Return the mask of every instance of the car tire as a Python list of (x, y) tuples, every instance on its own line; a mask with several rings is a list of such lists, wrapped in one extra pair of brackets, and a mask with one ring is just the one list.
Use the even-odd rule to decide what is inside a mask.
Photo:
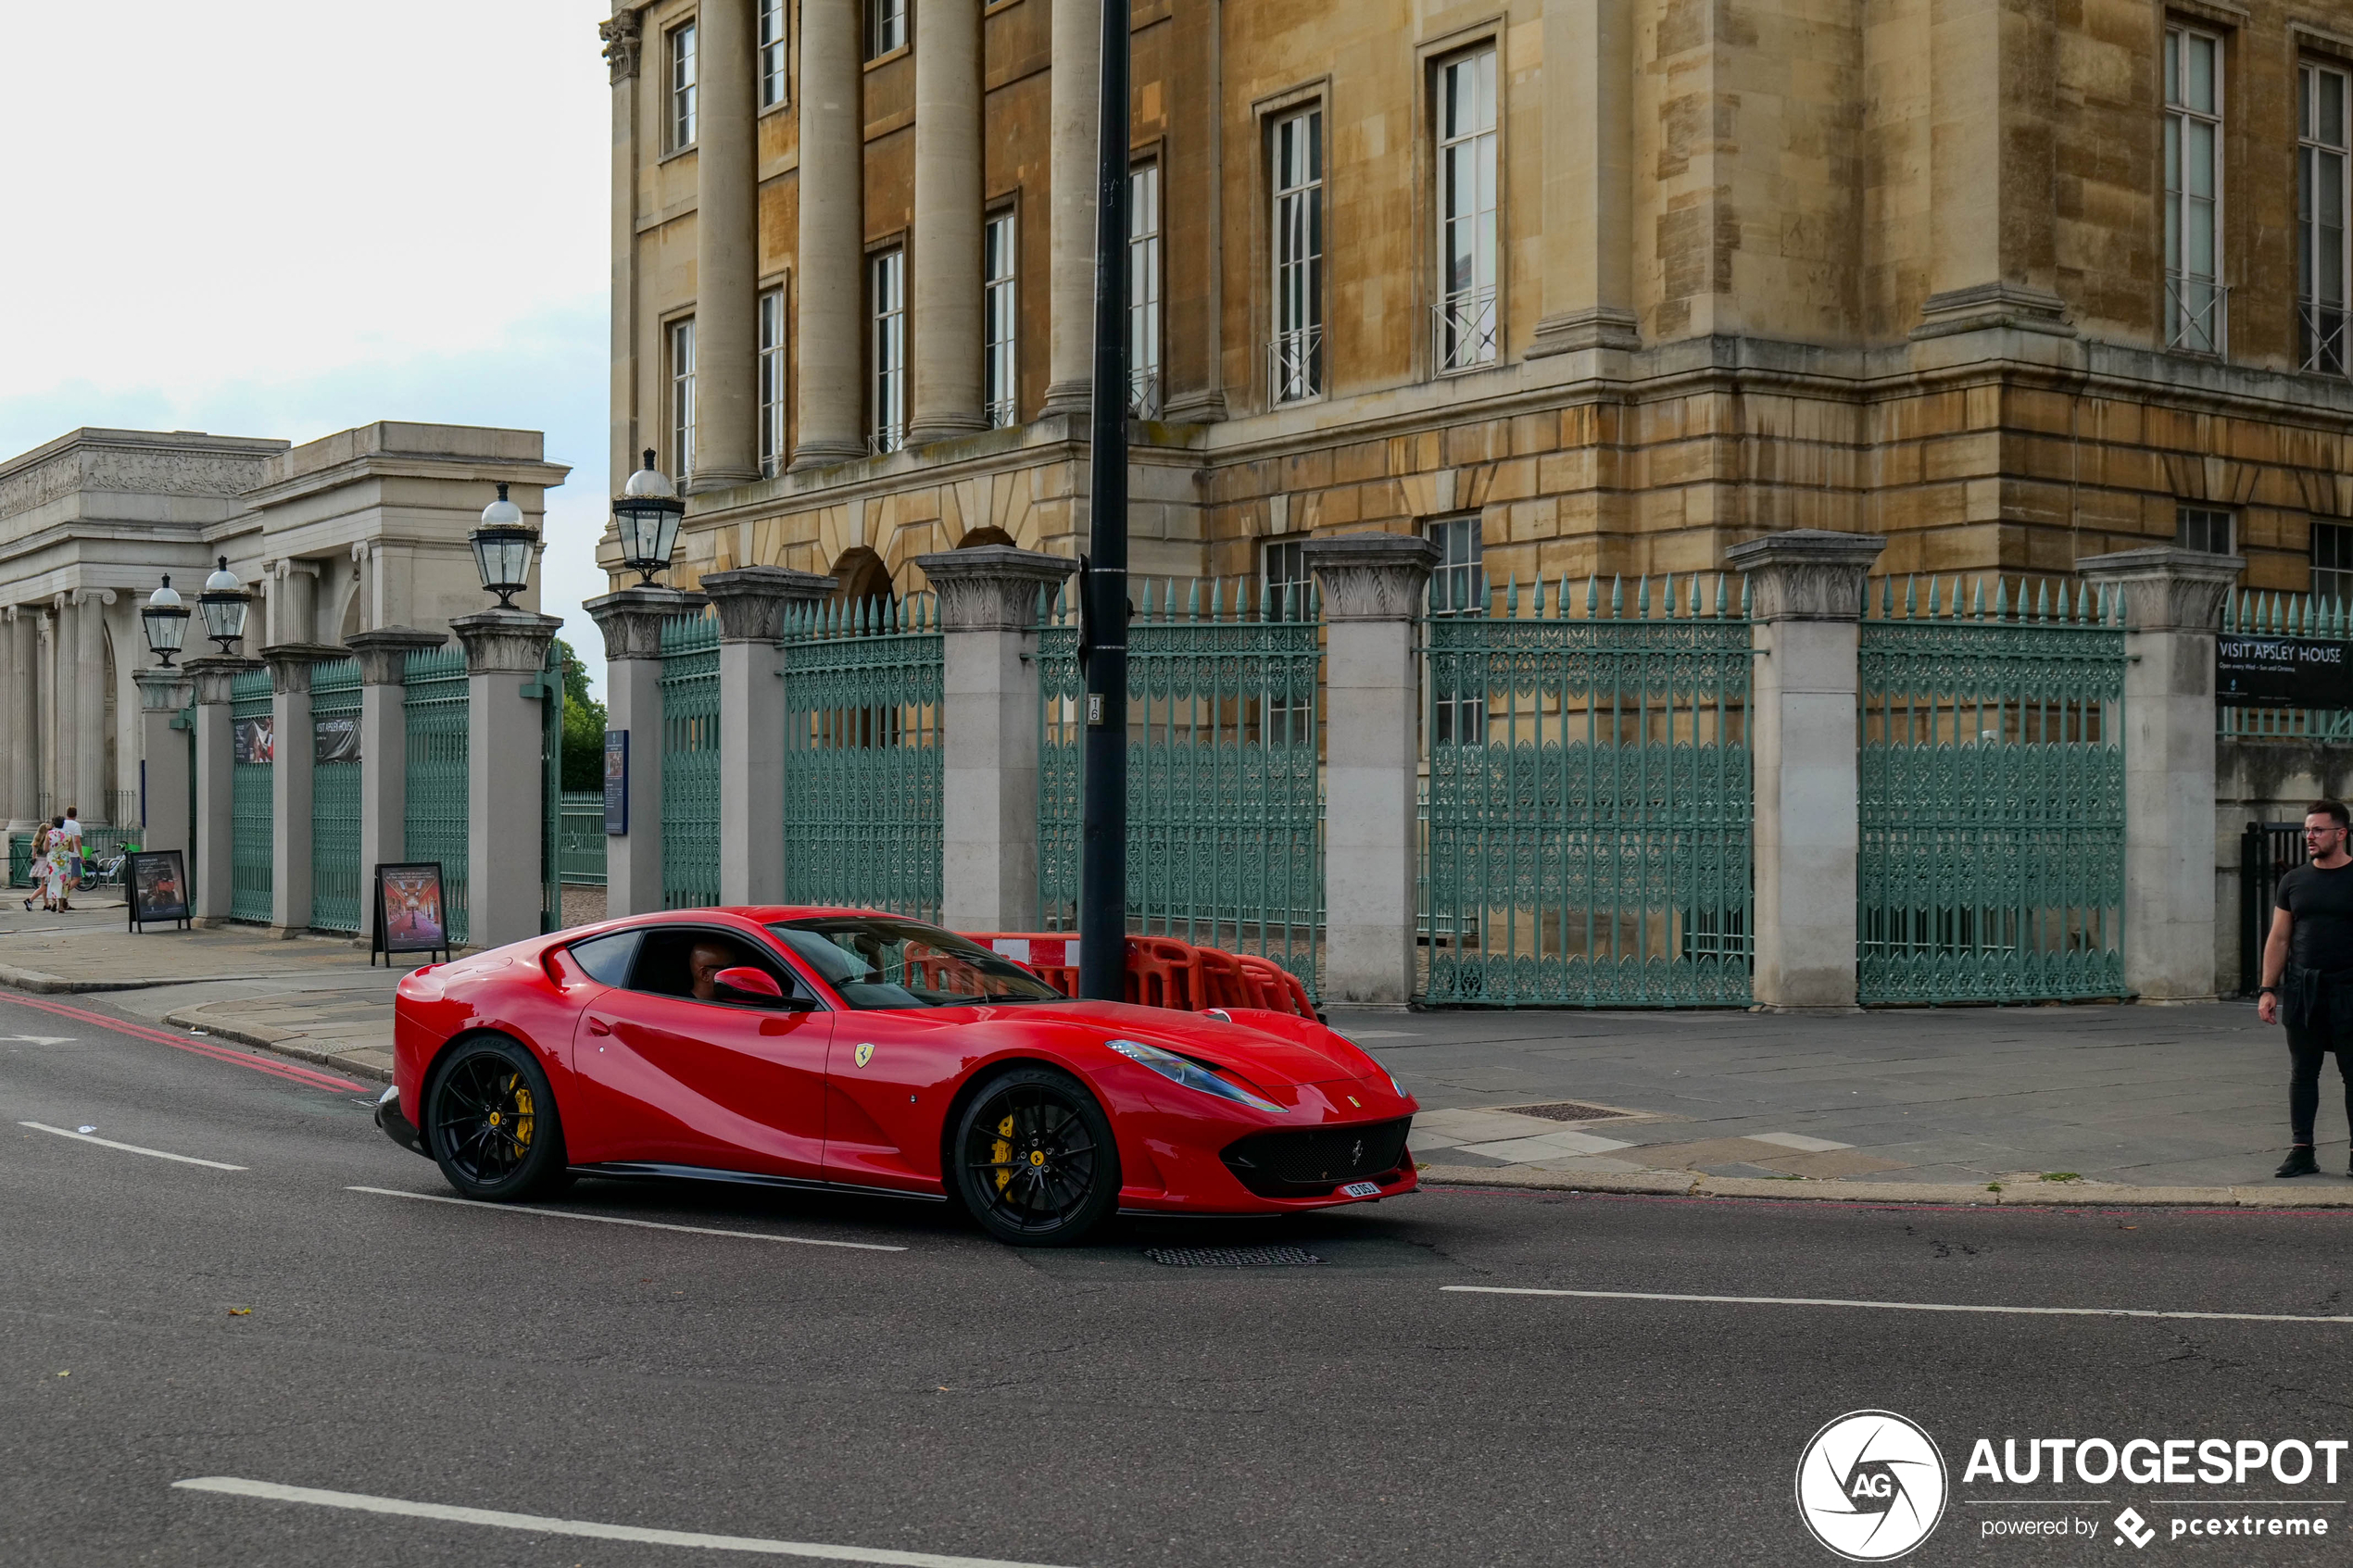
[(500, 1202), (547, 1196), (569, 1185), (566, 1151), (555, 1098), (545, 1073), (529, 1050), (510, 1037), (483, 1035), (453, 1047), (434, 1068), (425, 1098), (422, 1130), (430, 1153), (453, 1188), (469, 1199)]
[(1070, 1074), (1039, 1065), (1008, 1068), (987, 1078), (966, 1100), (950, 1139), (950, 1187), (981, 1227), (1000, 1242), (1024, 1247), (1078, 1246), (1099, 1230), (1116, 1210), (1121, 1183), (1118, 1155), (1110, 1122), (1092, 1094)]

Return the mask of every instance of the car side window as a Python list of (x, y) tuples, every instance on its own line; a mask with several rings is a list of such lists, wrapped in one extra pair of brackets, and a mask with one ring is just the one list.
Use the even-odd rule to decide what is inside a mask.
[(566, 951), (598, 983), (610, 986), (625, 986), (639, 946), (641, 934), (634, 930), (591, 938), (573, 945)]
[(751, 940), (739, 935), (708, 928), (656, 929), (636, 933), (642, 938), (631, 972), (630, 990), (717, 1003), (711, 988), (711, 978), (723, 969), (752, 966), (775, 977), (786, 997), (806, 993), (806, 987)]

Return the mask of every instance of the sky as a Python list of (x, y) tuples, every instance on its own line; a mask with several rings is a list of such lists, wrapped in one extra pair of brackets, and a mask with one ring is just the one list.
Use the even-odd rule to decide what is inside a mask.
[(578, 605), (605, 588), (592, 554), (607, 511), (610, 88), (595, 27), (611, 7), (602, 0), (407, 0), (399, 6), (240, 0), (214, 6), (120, 0), (9, 9), (9, 53), (19, 62), (0, 111), (0, 160), (16, 220), (0, 269), (0, 458), (20, 453), (80, 426), (183, 430), (305, 441), (381, 419), (540, 429), (548, 458), (573, 470), (549, 496), (542, 597), (602, 687), (601, 642)]

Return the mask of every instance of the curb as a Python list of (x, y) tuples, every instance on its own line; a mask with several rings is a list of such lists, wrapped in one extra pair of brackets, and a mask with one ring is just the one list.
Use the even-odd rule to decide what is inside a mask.
[(262, 1026), (224, 1024), (203, 1015), (199, 1009), (186, 1009), (165, 1014), (162, 1022), (203, 1032), (207, 1035), (381, 1083), (393, 1083), (393, 1073), (388, 1070), (301, 1044), (304, 1036), (277, 1032)]
[(1564, 1192), (1869, 1203), (1901, 1203), (2019, 1208), (2104, 1209), (2124, 1207), (2175, 1207), (2292, 1210), (2353, 1209), (2353, 1188), (2296, 1189), (2290, 1186), (2132, 1186), (2113, 1184), (2074, 1183), (2008, 1186), (1997, 1192), (1980, 1185), (1711, 1177), (1693, 1172), (1563, 1173), (1422, 1164), (1419, 1173), (1424, 1185)]
[[(182, 976), (156, 979), (102, 980), (75, 980), (38, 972), (0, 964), (0, 985), (42, 995), (106, 993), (150, 989), (188, 985), (211, 984), (280, 977), (268, 974), (246, 973)], [(283, 978), (299, 977), (304, 972), (287, 972)]]

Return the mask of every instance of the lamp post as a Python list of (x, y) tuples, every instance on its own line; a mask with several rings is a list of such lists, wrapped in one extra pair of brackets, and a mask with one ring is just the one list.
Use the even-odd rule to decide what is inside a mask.
[(641, 586), (651, 586), (655, 576), (669, 567), (685, 506), (671, 481), (654, 467), (655, 451), (645, 449), (642, 468), (630, 476), (612, 507), (623, 554), (623, 566), (641, 572)]
[(228, 571), (225, 555), (218, 558), (217, 570), (207, 578), (198, 600), (207, 626), (207, 635), (220, 645), (221, 657), (231, 657), (230, 645), (244, 637), (251, 596), (235, 574)]
[(508, 498), (509, 483), (497, 483), (497, 498), (482, 511), (480, 525), (469, 534), (484, 589), (498, 596), (500, 609), (511, 609), (513, 596), (526, 589), (529, 566), (539, 539), (537, 532), (525, 524), (521, 508)]
[(151, 650), (159, 659), (159, 668), (171, 669), (173, 656), (182, 650), (190, 612), (176, 591), (171, 588), (169, 573), (162, 575), (160, 587), (152, 594), (140, 612), (145, 636)]

